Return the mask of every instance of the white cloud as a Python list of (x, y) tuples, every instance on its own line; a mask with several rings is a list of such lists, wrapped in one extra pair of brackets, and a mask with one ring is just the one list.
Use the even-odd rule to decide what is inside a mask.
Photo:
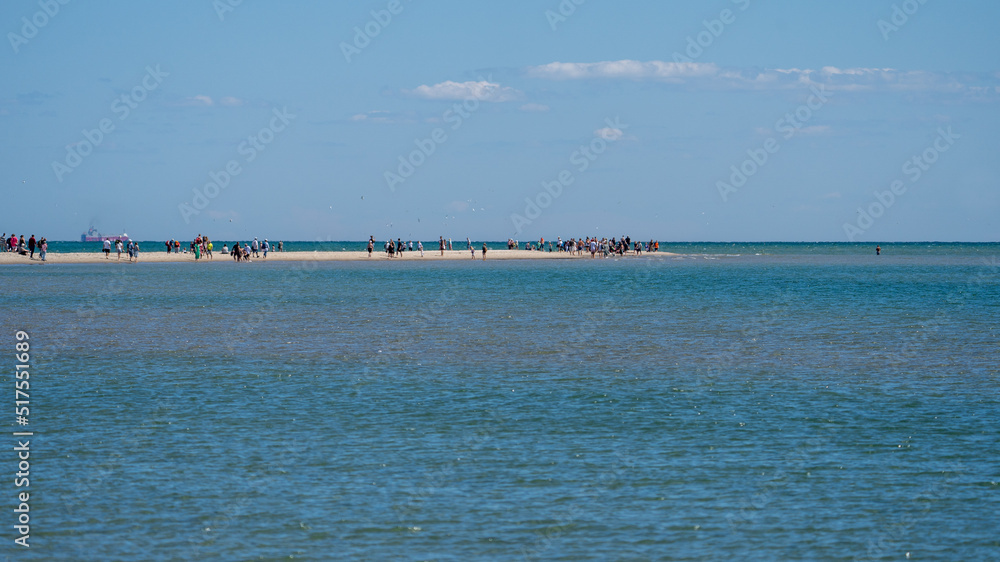
[(532, 77), (561, 80), (602, 78), (638, 80), (645, 79), (672, 81), (679, 81), (686, 78), (717, 75), (719, 71), (715, 64), (703, 63), (681, 63), (658, 61), (644, 62), (629, 60), (588, 63), (569, 63), (555, 62), (540, 66), (528, 67), (527, 74)]
[(404, 93), (417, 97), (434, 100), (461, 100), (472, 99), (489, 102), (504, 102), (519, 99), (523, 94), (514, 88), (501, 86), (497, 83), (482, 80), (478, 81), (459, 82), (448, 81), (430, 86), (422, 85), (412, 90), (404, 90)]
[(1000, 78), (994, 74), (948, 73), (923, 71), (905, 71), (889, 68), (841, 68), (828, 66), (818, 69), (782, 68), (770, 69), (723, 69), (712, 63), (620, 60), (585, 63), (552, 62), (544, 65), (528, 67), (524, 72), (529, 77), (552, 80), (615, 80), (648, 81), (683, 84), (701, 88), (751, 90), (795, 89), (819, 85), (829, 91), (898, 91), (967, 94), (975, 96), (992, 95), (1000, 92), (1000, 87), (996, 83)]
[(518, 108), (522, 111), (529, 112), (546, 112), (550, 110), (550, 107), (546, 105), (534, 103), (528, 103), (523, 105)]
[(214, 104), (214, 103), (211, 97), (204, 95), (196, 95), (196, 96), (185, 98), (185, 105), (200, 106), (210, 106)]
[(348, 119), (353, 122), (362, 122), (387, 124), (398, 123), (406, 123), (413, 122), (412, 118), (405, 115), (384, 110), (375, 110), (364, 113), (355, 114)]
[(244, 103), (241, 99), (229, 96), (221, 98), (220, 103), (225, 106), (240, 106)]

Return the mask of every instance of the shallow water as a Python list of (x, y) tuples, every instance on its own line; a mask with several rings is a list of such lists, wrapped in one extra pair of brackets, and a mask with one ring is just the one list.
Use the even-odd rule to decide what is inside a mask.
[(269, 263), (10, 266), (0, 268), (8, 298), (0, 314), (8, 343), (19, 328), (32, 336), (32, 549), (12, 552), (25, 559), (587, 559), (906, 559), (991, 559), (1000, 554), (997, 526), (1000, 443), (997, 352), (1000, 269), (981, 246), (944, 252), (915, 250), (881, 258), (806, 251), (699, 255), (670, 259), (400, 263)]

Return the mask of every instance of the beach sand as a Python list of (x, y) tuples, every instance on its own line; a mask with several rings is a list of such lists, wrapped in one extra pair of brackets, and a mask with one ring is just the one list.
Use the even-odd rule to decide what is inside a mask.
[[(311, 252), (269, 252), (268, 257), (251, 258), (249, 265), (259, 262), (298, 261), (390, 261), (385, 252), (374, 252), (369, 259), (367, 252), (341, 251)], [(63, 253), (49, 252), (44, 263), (36, 252), (34, 259), (9, 252), (0, 254), (0, 265), (7, 264), (118, 263), (117, 255), (113, 250), (108, 260), (102, 252), (86, 253)], [(566, 252), (554, 252), (519, 250), (492, 249), (487, 252), (487, 260), (534, 259), (591, 259), (589, 255), (571, 255)], [(425, 256), (421, 257), (418, 251), (404, 253), (402, 258), (394, 257), (391, 261), (399, 262), (449, 260), (461, 260), (472, 261), (468, 250), (445, 251), (442, 257), (439, 250), (431, 251), (425, 250)], [(188, 253), (169, 253), (161, 252), (141, 252), (137, 263), (168, 263), (195, 262), (194, 254)], [(230, 263), (234, 261), (229, 255), (216, 253), (213, 260), (202, 256), (198, 263)], [(679, 255), (666, 252), (642, 253), (641, 257), (669, 257)], [(123, 252), (120, 263), (129, 264), (127, 255)], [(482, 260), (482, 251), (477, 249), (476, 260)], [(630, 255), (624, 257), (633, 258), (637, 256)], [(602, 259), (599, 253), (596, 259)]]

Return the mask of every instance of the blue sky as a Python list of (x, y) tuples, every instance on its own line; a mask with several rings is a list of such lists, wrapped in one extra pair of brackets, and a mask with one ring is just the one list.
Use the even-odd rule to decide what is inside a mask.
[(598, 235), (689, 241), (760, 240), (812, 241), (997, 240), (1000, 77), (999, 3), (986, 1), (850, 0), (839, 2), (784, 0), (623, 1), (593, 0), (478, 2), (419, 0), (334, 2), (196, 1), (149, 2), (7, 1), (0, 5), (6, 44), (0, 50), (0, 174), (5, 184), (0, 230), (73, 240), (90, 226), (146, 240), (193, 237), (299, 239), (421, 238), (528, 239)]

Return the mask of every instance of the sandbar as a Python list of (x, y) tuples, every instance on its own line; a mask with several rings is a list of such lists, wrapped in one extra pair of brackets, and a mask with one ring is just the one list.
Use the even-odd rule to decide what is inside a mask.
[[(252, 258), (246, 265), (263, 262), (326, 261), (386, 261), (399, 262), (457, 260), (473, 261), (468, 250), (446, 250), (442, 256), (440, 250), (426, 251), (422, 258), (419, 251), (406, 251), (399, 257), (388, 258), (385, 252), (374, 252), (370, 258), (366, 251), (301, 251), (269, 252), (267, 257)], [(127, 255), (124, 251), (119, 261), (114, 250), (107, 259), (102, 252), (72, 253), (59, 253), (49, 251), (43, 263), (37, 251), (33, 259), (11, 252), (0, 253), (0, 265), (10, 264), (113, 263), (130, 264)], [(588, 253), (572, 255), (567, 252), (553, 252), (524, 250), (490, 249), (487, 253), (487, 260), (503, 260), (574, 259), (579, 260), (592, 259)], [(204, 255), (197, 261), (192, 253), (169, 253), (161, 252), (140, 252), (138, 261), (133, 261), (131, 265), (146, 263), (179, 263), (183, 262), (214, 263), (230, 263), (234, 261), (230, 255), (215, 253), (211, 260)], [(608, 258), (667, 257), (680, 255), (667, 252), (644, 252), (638, 256), (633, 253), (622, 256), (611, 254)], [(477, 248), (475, 261), (482, 261), (482, 252)], [(603, 259), (599, 252), (596, 259)]]

